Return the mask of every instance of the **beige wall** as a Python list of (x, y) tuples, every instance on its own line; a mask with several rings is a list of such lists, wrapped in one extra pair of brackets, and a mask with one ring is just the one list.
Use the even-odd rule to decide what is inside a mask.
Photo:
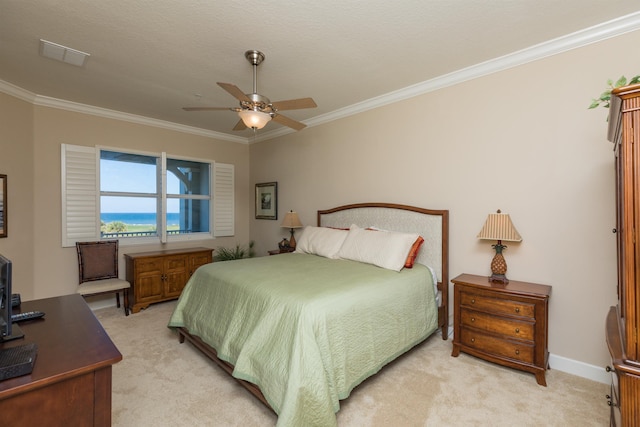
[[(587, 110), (592, 97), (600, 95), (608, 78), (640, 74), (640, 61), (634, 53), (640, 41), (640, 32), (634, 33), (551, 57), (296, 133), (271, 141), (250, 145), (251, 183), (277, 181), (279, 194), (279, 218), (290, 209), (298, 210), (303, 224), (315, 224), (317, 210), (355, 202), (394, 202), (450, 211), (450, 278), (462, 273), (490, 274), (490, 261), (494, 253), (489, 242), (475, 239), (488, 213), (499, 209), (510, 214), (523, 239), (522, 243), (507, 243), (508, 278), (543, 283), (554, 286), (550, 302), (549, 348), (552, 354), (603, 367), (609, 361), (604, 336), (604, 319), (609, 306), (616, 303), (616, 274), (614, 234), (614, 178), (612, 144), (606, 140), (606, 109)], [(251, 219), (251, 234), (259, 251), (270, 249), (288, 233), (275, 221)]]
[[(215, 140), (206, 137), (84, 114), (28, 104), (0, 94), (0, 108), (3, 124), (0, 130), (0, 172), (9, 175), (9, 238), (0, 240), (0, 253), (5, 253), (15, 263), (14, 290), (23, 294), (25, 300), (68, 294), (76, 291), (78, 282), (77, 256), (74, 248), (62, 248), (61, 243), (61, 174), (60, 147), (61, 143), (92, 146), (98, 145), (155, 152), (165, 151), (169, 154), (235, 164), (235, 184), (236, 236), (197, 242), (185, 242), (162, 245), (128, 246), (121, 241), (120, 254), (159, 249), (169, 249), (195, 245), (213, 248), (247, 243), (249, 239), (248, 223), (249, 219), (248, 146), (244, 144)], [(120, 275), (124, 277), (124, 264), (122, 254), (120, 260)]]
[(8, 186), (7, 215), (8, 237), (0, 239), (0, 253), (4, 255), (13, 261), (13, 287), (31, 297), (34, 293), (34, 261), (33, 257), (34, 239), (34, 213), (33, 209), (34, 191), (34, 184), (33, 107), (30, 103), (25, 102), (4, 94), (0, 92), (0, 174), (7, 174)]
[[(74, 292), (77, 284), (76, 249), (60, 247), (60, 144), (105, 145), (211, 159), (236, 165), (236, 237), (202, 242), (205, 247), (228, 246), (254, 239), (260, 256), (289, 234), (277, 221), (254, 220), (253, 184), (277, 180), (279, 187), (279, 219), (291, 208), (298, 211), (304, 224), (314, 224), (316, 210), (354, 202), (383, 201), (450, 210), (450, 278), (463, 272), (488, 275), (492, 244), (475, 239), (487, 214), (499, 208), (511, 214), (524, 242), (509, 244), (505, 253), (511, 278), (551, 284), (550, 349), (553, 354), (602, 367), (609, 361), (604, 340), (604, 318), (608, 307), (616, 302), (615, 283), (614, 205), (612, 145), (606, 141), (606, 110), (586, 110), (591, 98), (602, 92), (606, 79), (640, 73), (640, 60), (632, 53), (640, 41), (640, 31), (326, 124), (273, 140), (248, 146), (169, 130), (34, 105), (0, 93), (0, 172), (9, 176), (9, 238), (0, 239), (0, 252), (13, 259), (15, 287), (27, 300)], [(125, 247), (120, 252), (154, 250), (161, 246)]]

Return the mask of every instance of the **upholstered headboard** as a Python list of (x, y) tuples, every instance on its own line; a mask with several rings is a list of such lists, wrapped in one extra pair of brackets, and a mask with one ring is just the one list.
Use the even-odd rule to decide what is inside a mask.
[(403, 205), (379, 203), (364, 203), (359, 204), (347, 205), (331, 209), (318, 211), (318, 226), (343, 228), (347, 228), (353, 224), (363, 228), (374, 227), (394, 231), (416, 233), (422, 236), (425, 240), (416, 262), (433, 267), (440, 283), (448, 283), (448, 210), (432, 210)]

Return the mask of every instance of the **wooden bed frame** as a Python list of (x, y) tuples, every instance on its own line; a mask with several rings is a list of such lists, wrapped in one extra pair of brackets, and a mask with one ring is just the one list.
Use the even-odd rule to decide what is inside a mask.
[[(382, 229), (418, 233), (426, 240), (416, 261), (429, 266), (435, 270), (438, 280), (438, 288), (440, 295), (440, 304), (438, 308), (438, 326), (441, 330), (443, 340), (447, 339), (448, 333), (448, 210), (432, 210), (405, 205), (384, 203), (363, 203), (346, 205), (327, 210), (318, 210), (317, 215), (317, 226), (325, 226), (345, 228), (353, 224), (363, 227), (375, 226)], [(234, 369), (233, 365), (218, 358), (216, 350), (183, 327), (178, 327), (177, 331), (179, 335), (179, 342), (188, 341), (230, 375), (232, 375)], [(273, 410), (257, 385), (231, 376), (271, 410)]]

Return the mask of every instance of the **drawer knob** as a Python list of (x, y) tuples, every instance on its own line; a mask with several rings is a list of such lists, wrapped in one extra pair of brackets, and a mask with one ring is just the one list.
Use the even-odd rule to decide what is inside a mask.
[(516, 313), (519, 313), (520, 312), (520, 308), (518, 307), (516, 307), (515, 310)]
[(475, 343), (475, 338), (471, 338), (471, 342), (474, 343)]
[(605, 368), (606, 372), (611, 372), (615, 370), (609, 366), (605, 366), (607, 367)]
[(471, 299), (471, 303), (474, 304), (475, 304), (475, 299)]
[(519, 328), (516, 328), (515, 331), (515, 333), (519, 333), (520, 332)]
[(472, 317), (471, 320), (471, 322), (475, 322), (475, 318)]
[(519, 349), (516, 349), (515, 352), (516, 355), (519, 355), (520, 353)]

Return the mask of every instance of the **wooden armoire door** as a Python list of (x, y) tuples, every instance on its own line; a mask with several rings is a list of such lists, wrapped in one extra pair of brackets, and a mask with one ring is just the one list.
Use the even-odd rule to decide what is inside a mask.
[(638, 330), (640, 326), (640, 242), (636, 242), (640, 235), (640, 185), (640, 85), (614, 90), (611, 105), (609, 137), (615, 143), (616, 161), (616, 185), (618, 252), (618, 309), (624, 329), (624, 347), (627, 359), (640, 360), (638, 344)]
[(618, 304), (610, 309), (606, 322), (606, 338), (611, 358), (612, 383), (611, 394), (607, 396), (608, 402), (612, 409), (611, 425), (631, 426), (636, 427), (640, 426), (640, 356), (638, 340), (640, 325), (640, 240), (640, 166), (640, 84), (612, 90), (612, 95), (609, 122), (609, 139), (614, 143), (616, 174), (616, 214), (618, 285)]

